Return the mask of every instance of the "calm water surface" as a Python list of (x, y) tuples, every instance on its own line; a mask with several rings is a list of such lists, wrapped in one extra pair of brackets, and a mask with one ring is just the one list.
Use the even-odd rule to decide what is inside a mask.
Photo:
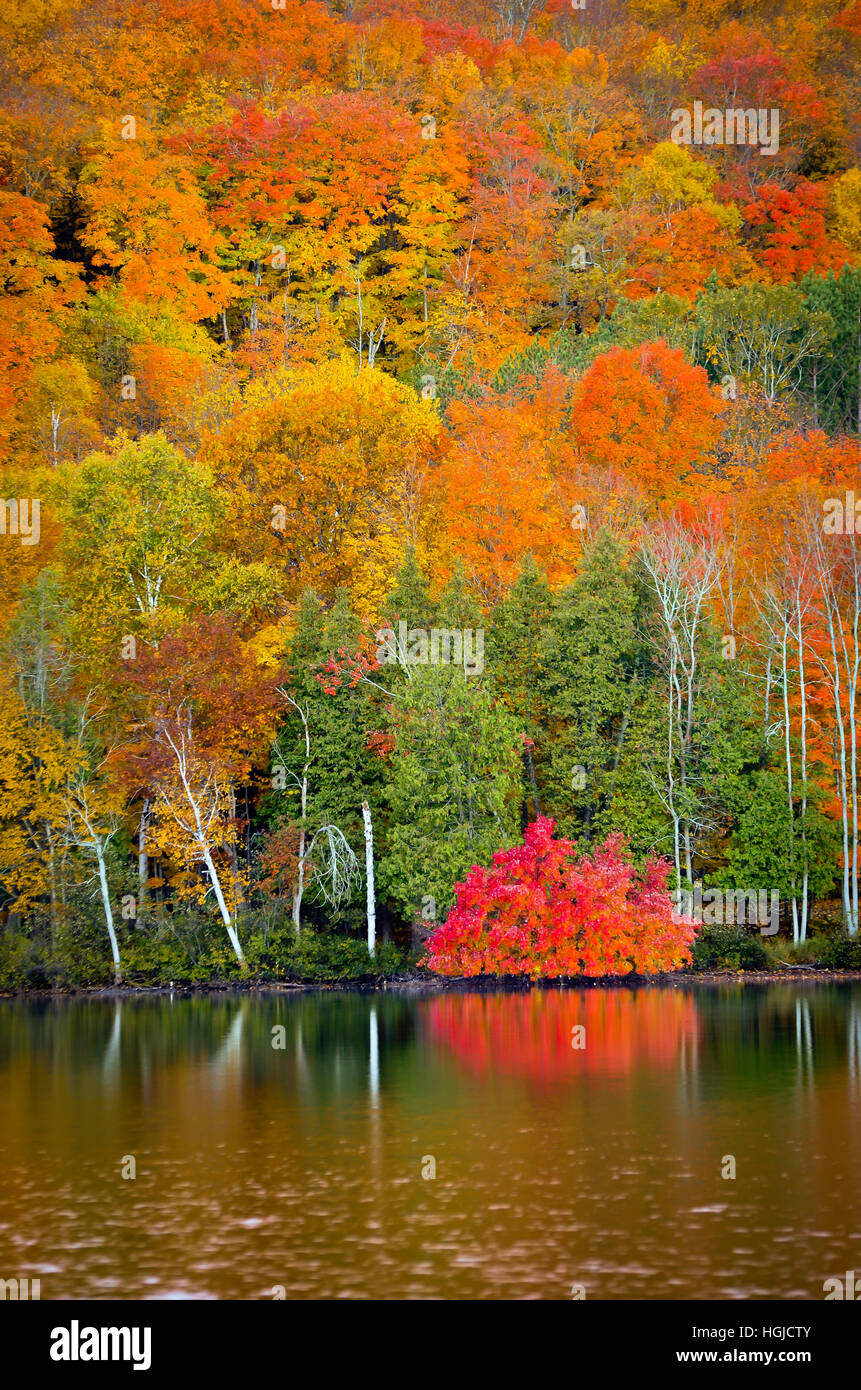
[[(40, 1277), (42, 1298), (271, 1298), (279, 1285), (289, 1298), (570, 1298), (573, 1284), (584, 1284), (588, 1298), (823, 1298), (822, 1280), (861, 1267), (861, 986), (850, 985), (742, 987), (730, 984), (715, 990), (594, 990), (407, 998), (343, 994), (0, 1003), (0, 1277)], [(720, 1176), (729, 1154), (735, 1158), (736, 1179)], [(585, 1027), (585, 1048), (572, 1047), (574, 1028)], [(121, 1176), (128, 1155), (135, 1159), (136, 1178)]]

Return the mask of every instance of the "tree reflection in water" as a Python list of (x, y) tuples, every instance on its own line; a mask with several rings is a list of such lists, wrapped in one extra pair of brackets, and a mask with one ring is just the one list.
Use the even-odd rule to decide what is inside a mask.
[[(433, 1041), (449, 1047), (478, 1074), (493, 1072), (519, 1075), (543, 1086), (566, 1081), (583, 1072), (613, 1075), (626, 1074), (639, 1067), (667, 1069), (696, 1055), (697, 1014), (693, 995), (673, 990), (619, 991), (533, 991), (524, 994), (444, 995), (428, 1002), (427, 1015)], [(574, 1028), (585, 1027), (584, 1047), (574, 1047)]]

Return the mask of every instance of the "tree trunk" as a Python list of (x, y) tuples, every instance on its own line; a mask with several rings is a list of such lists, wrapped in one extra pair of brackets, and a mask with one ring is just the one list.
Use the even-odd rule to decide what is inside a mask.
[(789, 684), (787, 641), (787, 621), (784, 613), (784, 627), (781, 650), (781, 667), (784, 713), (784, 748), (786, 764), (786, 783), (788, 807), (789, 846), (792, 881), (792, 901), (793, 943), (798, 944), (799, 938), (798, 900), (795, 849), (794, 817), (793, 774), (790, 737)]
[(202, 849), (204, 861), (209, 872), (217, 902), (232, 946), (239, 963), (244, 965), (244, 956), (239, 939), (226, 904), (217, 871), (208, 846), (203, 845)]
[(48, 851), (48, 876), (50, 896), (50, 930), (52, 946), (56, 941), (57, 921), (56, 856), (53, 837), (50, 822), (45, 820), (45, 834)]
[(120, 959), (107, 880), (106, 870), (102, 846), (99, 840), (95, 838), (94, 842), (97, 859), (101, 894), (114, 965), (115, 984), (121, 983)]
[(667, 775), (667, 790), (668, 804), (673, 822), (674, 842), (674, 864), (676, 872), (676, 888), (680, 889), (682, 884), (680, 850), (680, 824), (674, 801), (675, 783), (673, 765), (673, 733), (674, 719), (673, 694), (673, 684), (675, 669), (673, 664), (671, 668), (668, 709)]
[(148, 893), (147, 887), (149, 876), (149, 858), (147, 848), (147, 838), (148, 820), (150, 804), (149, 800), (143, 799), (139, 827), (138, 862), (138, 889), (139, 911), (147, 901)]
[(801, 736), (801, 765), (800, 769), (802, 784), (801, 808), (802, 870), (803, 875), (800, 932), (800, 942), (806, 941), (808, 918), (809, 872), (807, 833), (807, 810), (808, 802), (807, 779), (807, 738), (806, 685), (804, 661), (804, 643), (800, 591), (796, 589), (797, 642), (798, 648)]
[(283, 689), (279, 692), (298, 713), (302, 722), (305, 747), (305, 758), (300, 785), (300, 819), (299, 856), (297, 872), (297, 883), (293, 893), (292, 916), (296, 935), (300, 933), (300, 921), (301, 907), (304, 888), (307, 810), (308, 790), (308, 771), (310, 764), (310, 733), (306, 708), (301, 707), (295, 699)]
[(820, 566), (819, 580), (823, 601), (823, 615), (826, 622), (831, 652), (831, 665), (827, 668), (827, 677), (834, 701), (836, 731), (838, 736), (839, 758), (837, 783), (841, 806), (843, 861), (843, 875), (842, 890), (844, 921), (850, 936), (857, 932), (857, 919), (853, 922), (850, 883), (849, 820), (849, 796), (846, 739), (837, 634), (840, 624), (839, 608), (832, 590), (825, 557), (820, 553), (817, 560)]
[(300, 831), (299, 846), (299, 855), (297, 879), (297, 883), (293, 893), (292, 916), (295, 931), (298, 937), (300, 931), (300, 922), (301, 906), (304, 888), (304, 873), (305, 865), (304, 861), (306, 834), (304, 823)]
[(852, 815), (852, 875), (851, 879), (852, 907), (850, 934), (856, 936), (859, 930), (859, 892), (858, 869), (859, 827), (857, 746), (858, 740), (856, 709), (858, 691), (859, 669), (861, 662), (859, 650), (859, 624), (861, 620), (861, 587), (859, 583), (859, 559), (856, 548), (857, 543), (853, 534), (852, 574), (853, 578), (852, 609), (849, 626), (852, 636), (851, 663), (848, 651), (845, 658), (847, 670), (847, 700), (848, 706)]
[(367, 941), (369, 954), (374, 957), (376, 940), (375, 899), (374, 867), (373, 860), (373, 833), (370, 807), (367, 802), (363, 802), (362, 807), (364, 828), (367, 898)]

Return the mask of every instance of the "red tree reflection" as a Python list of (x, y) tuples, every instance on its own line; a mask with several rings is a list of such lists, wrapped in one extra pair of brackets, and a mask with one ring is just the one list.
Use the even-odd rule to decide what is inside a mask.
[[(427, 1001), (425, 1014), (433, 1043), (446, 1045), (480, 1075), (491, 1071), (520, 1076), (545, 1084), (568, 1080), (584, 1073), (624, 1075), (638, 1068), (672, 1067), (684, 1046), (688, 1054), (696, 1038), (697, 1024), (694, 997), (672, 990), (637, 991), (585, 991), (531, 991), (525, 994), (445, 995)], [(575, 1028), (585, 1028), (585, 1035), (574, 1035)], [(580, 1039), (586, 1044), (578, 1048), (571, 1044)]]

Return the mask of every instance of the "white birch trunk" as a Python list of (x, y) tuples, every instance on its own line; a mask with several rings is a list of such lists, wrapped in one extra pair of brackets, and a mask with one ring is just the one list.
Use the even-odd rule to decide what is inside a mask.
[(216, 898), (229, 939), (240, 964), (244, 964), (244, 954), (228, 908), (224, 896), (216, 868), (207, 844), (202, 841), (201, 846), (204, 861), (209, 872)]
[(792, 877), (792, 899), (793, 943), (798, 944), (799, 932), (797, 885), (795, 865), (793, 775), (790, 736), (789, 694), (788, 690), (789, 682), (787, 644), (787, 626), (784, 614), (784, 627), (781, 642), (781, 668), (784, 714), (784, 746), (786, 765), (786, 780), (788, 807), (789, 842)]
[(803, 875), (800, 932), (800, 939), (802, 943), (807, 939), (809, 870), (807, 836), (807, 731), (806, 686), (804, 659), (804, 643), (800, 589), (800, 585), (796, 590), (797, 641), (798, 647), (800, 709), (801, 729), (801, 766), (800, 770), (802, 783), (801, 812), (801, 828), (803, 861), (802, 866)]
[(369, 954), (374, 957), (376, 940), (375, 923), (375, 893), (373, 851), (373, 832), (370, 808), (368, 802), (363, 802), (362, 807), (364, 828), (367, 898), (367, 941)]
[(139, 902), (143, 903), (147, 896), (147, 885), (149, 877), (149, 859), (147, 847), (147, 841), (148, 819), (150, 804), (149, 800), (143, 799), (139, 827), (138, 862)]
[(846, 656), (847, 674), (852, 808), (852, 876), (851, 880), (852, 906), (850, 934), (856, 936), (859, 929), (858, 851), (859, 839), (857, 740), (856, 706), (861, 658), (859, 647), (859, 621), (861, 617), (861, 594), (859, 586), (859, 559), (854, 534), (852, 540), (852, 661)]
[(98, 836), (93, 836), (93, 842), (97, 859), (100, 889), (105, 915), (106, 924), (110, 942), (114, 966), (115, 983), (119, 984), (121, 980), (120, 959), (117, 939), (114, 924), (102, 844)]
[(305, 855), (305, 846), (306, 834), (304, 824), (300, 831), (299, 844), (299, 855), (296, 885), (294, 889), (292, 903), (292, 918), (296, 935), (300, 935), (300, 925), (301, 907), (304, 889)]
[(213, 889), (231, 945), (239, 963), (244, 965), (244, 957), (239, 939), (229, 910), (226, 903), (218, 874), (212, 857), (208, 836), (208, 828), (217, 817), (218, 809), (218, 791), (216, 783), (212, 795), (212, 802), (205, 825), (202, 815), (203, 795), (196, 796), (189, 781), (188, 748), (190, 741), (190, 717), (185, 730), (180, 719), (177, 724), (179, 744), (166, 728), (164, 735), (165, 742), (171, 747), (176, 758), (178, 771), (193, 818), (193, 825), (183, 824), (175, 808), (171, 807), (173, 818), (191, 837), (209, 871)]
[(827, 558), (820, 552), (818, 558), (820, 566), (819, 577), (832, 660), (830, 667), (822, 661), (833, 696), (839, 751), (839, 775), (838, 784), (841, 806), (843, 853), (843, 879), (842, 888), (844, 919), (850, 936), (854, 934), (851, 902), (850, 879), (849, 826), (849, 796), (845, 729), (839, 659), (835, 628), (839, 627), (840, 619), (839, 608), (832, 590)]
[(305, 747), (305, 757), (301, 780), (290, 774), (297, 783), (300, 790), (300, 817), (299, 854), (297, 872), (297, 880), (292, 899), (292, 919), (297, 937), (300, 931), (301, 906), (304, 892), (306, 845), (307, 836), (306, 831), (308, 787), (308, 772), (310, 764), (310, 735), (307, 712), (284, 688), (279, 688), (278, 693), (296, 710), (302, 722)]

